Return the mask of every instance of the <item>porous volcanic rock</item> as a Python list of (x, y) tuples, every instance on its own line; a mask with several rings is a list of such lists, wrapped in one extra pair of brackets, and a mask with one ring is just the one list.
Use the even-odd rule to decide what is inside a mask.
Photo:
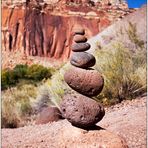
[(59, 109), (56, 107), (45, 107), (47, 108), (43, 108), (43, 109), (39, 114), (39, 115), (36, 120), (36, 124), (45, 124), (49, 122), (57, 121), (61, 119), (62, 119), (61, 113)]
[(87, 40), (87, 38), (85, 36), (77, 34), (77, 35), (74, 36), (74, 41), (77, 43), (86, 42)]
[(87, 96), (95, 96), (99, 94), (102, 90), (104, 85), (104, 80), (102, 76), (99, 72), (95, 70), (90, 68), (88, 69), (83, 69), (76, 67), (73, 66), (73, 67), (68, 70), (64, 75), (64, 79), (65, 81), (71, 88), (80, 93)]
[(74, 51), (77, 52), (81, 51), (85, 51), (89, 49), (90, 48), (90, 44), (88, 43), (74, 43), (71, 48), (73, 52)]
[(73, 65), (77, 67), (84, 68), (88, 68), (94, 66), (96, 62), (95, 57), (93, 55), (86, 52), (73, 52), (70, 59), (70, 63)]
[(62, 114), (64, 117), (65, 118), (75, 126), (85, 128), (89, 128), (87, 127), (93, 126), (102, 119), (105, 114), (105, 111), (102, 105), (98, 102), (90, 98), (80, 94), (76, 94), (74, 95), (68, 95), (64, 96), (63, 101), (61, 103), (60, 107)]

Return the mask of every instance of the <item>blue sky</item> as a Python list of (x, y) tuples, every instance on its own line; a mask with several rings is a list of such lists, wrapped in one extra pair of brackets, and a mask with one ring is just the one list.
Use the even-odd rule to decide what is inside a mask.
[(147, 3), (147, 0), (127, 0), (128, 4), (128, 7), (131, 8), (138, 8), (142, 6), (142, 5)]

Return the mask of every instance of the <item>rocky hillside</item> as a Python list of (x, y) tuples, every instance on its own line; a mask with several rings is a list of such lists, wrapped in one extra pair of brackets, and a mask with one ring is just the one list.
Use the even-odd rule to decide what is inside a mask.
[[(146, 48), (147, 44), (147, 20), (147, 6), (143, 6), (143, 7), (139, 9), (133, 13), (127, 16), (121, 20), (116, 22), (108, 27), (100, 33), (97, 35), (93, 37), (88, 41), (91, 45), (90, 53), (91, 52), (95, 51), (95, 49), (98, 49), (98, 44), (100, 47), (109, 46), (114, 42), (122, 42), (127, 48), (132, 49), (132, 50), (136, 48), (135, 45), (135, 43), (137, 43), (141, 40)], [(129, 30), (130, 29), (132, 30), (131, 34), (133, 37), (132, 41), (129, 36), (130, 36), (128, 32)]]
[(2, 1), (2, 48), (4, 57), (2, 63), (6, 63), (3, 67), (12, 67), (14, 63), (4, 62), (7, 59), (11, 60), (11, 58), (6, 56), (8, 52), (11, 52), (11, 55), (15, 54), (15, 55), (19, 54), (18, 59), (22, 56), (33, 56), (46, 57), (50, 59), (59, 59), (63, 60), (69, 58), (71, 51), (70, 47), (72, 40), (72, 36), (71, 32), (74, 27), (78, 26), (82, 26), (86, 31), (86, 36), (89, 38), (95, 35), (103, 30), (112, 23), (117, 20), (122, 18), (131, 12), (127, 8), (127, 4), (123, 3), (115, 5), (106, 1), (101, 2), (81, 1), (67, 1), (63, 0), (50, 2), (51, 1), (34, 1), (25, 0), (21, 1)]

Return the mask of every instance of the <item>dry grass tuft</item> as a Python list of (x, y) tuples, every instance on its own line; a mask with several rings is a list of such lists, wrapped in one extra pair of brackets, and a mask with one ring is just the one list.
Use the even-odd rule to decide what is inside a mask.
[(30, 84), (28, 86), (28, 84), (20, 87), (16, 87), (8, 89), (2, 92), (2, 127), (17, 127), (22, 126), (27, 123), (26, 119), (31, 115), (33, 110), (32, 109), (31, 103), (36, 97), (37, 87), (34, 86)]
[(120, 102), (125, 99), (129, 99), (134, 98), (141, 95), (146, 92), (146, 54), (145, 56), (146, 49), (138, 50), (134, 52), (124, 47), (125, 46), (121, 43), (118, 43), (111, 45), (110, 48), (98, 50), (96, 53), (96, 58), (97, 60), (96, 65), (96, 69), (102, 73), (105, 79), (105, 84), (104, 88), (102, 92), (98, 97), (97, 95), (97, 99), (101, 100), (106, 104)]

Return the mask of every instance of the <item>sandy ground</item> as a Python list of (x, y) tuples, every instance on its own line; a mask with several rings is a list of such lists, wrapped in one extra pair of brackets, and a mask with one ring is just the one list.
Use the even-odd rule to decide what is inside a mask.
[[(97, 124), (99, 126), (120, 135), (122, 137), (124, 137), (129, 147), (130, 148), (146, 148), (146, 97), (141, 98), (130, 101), (125, 101), (121, 103), (106, 109), (106, 114), (102, 121)], [(54, 144), (58, 141), (60, 141), (59, 136), (59, 131), (71, 127), (69, 123), (64, 121), (57, 121), (59, 122), (48, 123), (50, 124), (40, 125), (28, 126), (15, 129), (2, 129), (2, 148), (59, 148), (54, 146)], [(64, 148), (70, 148), (66, 146), (64, 146)], [(78, 128), (75, 128), (76, 133)], [(69, 139), (70, 142), (74, 139)], [(81, 148), (85, 148), (82, 146), (78, 147)], [(61, 125), (57, 123), (61, 122)], [(87, 142), (85, 138), (84, 141)], [(92, 147), (88, 146), (88, 148)], [(63, 132), (65, 135), (64, 131)], [(72, 133), (67, 133), (70, 134)], [(57, 139), (54, 138), (56, 137)]]
[(130, 101), (125, 101), (120, 104), (113, 106), (108, 109), (106, 114), (102, 121), (99, 122), (98, 125), (116, 133), (120, 135), (125, 138), (128, 144), (129, 148), (146, 148), (146, 131), (147, 133), (146, 126), (146, 97), (144, 97), (142, 98), (137, 99)]

